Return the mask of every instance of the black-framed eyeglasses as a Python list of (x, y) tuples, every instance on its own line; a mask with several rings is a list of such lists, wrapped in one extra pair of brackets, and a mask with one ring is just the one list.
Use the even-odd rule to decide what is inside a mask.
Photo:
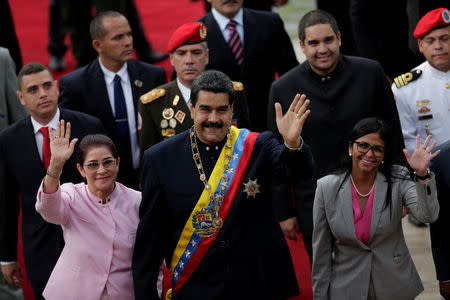
[(115, 158), (105, 159), (102, 163), (97, 162), (99, 161), (91, 161), (83, 165), (89, 170), (92, 171), (96, 171), (99, 169), (101, 163), (101, 165), (106, 169), (112, 169), (116, 164), (116, 160)]
[(372, 153), (376, 156), (380, 157), (384, 155), (385, 151), (384, 147), (375, 145), (373, 146), (365, 142), (358, 142), (357, 141), (353, 142), (357, 145), (357, 150), (361, 153), (365, 154), (372, 150)]

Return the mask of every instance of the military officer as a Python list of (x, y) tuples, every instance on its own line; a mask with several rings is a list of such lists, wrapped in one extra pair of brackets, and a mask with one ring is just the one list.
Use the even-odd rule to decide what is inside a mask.
[[(190, 115), (189, 104), (192, 83), (197, 76), (204, 71), (209, 59), (209, 54), (206, 42), (207, 28), (202, 22), (191, 22), (181, 26), (174, 32), (169, 41), (168, 48), (171, 63), (175, 69), (177, 76), (175, 80), (154, 89), (140, 97), (139, 107), (138, 124), (140, 147), (142, 153), (151, 146), (178, 133), (182, 132), (193, 126), (193, 122)], [(245, 98), (244, 88), (242, 82), (233, 82), (234, 88), (236, 92), (236, 97), (234, 107), (233, 123), (239, 127), (249, 127), (249, 120)]]
[(406, 147), (409, 152), (414, 150), (416, 134), (421, 135), (421, 144), (427, 135), (432, 135), (432, 139), (440, 144), (450, 139), (450, 22), (450, 11), (445, 8), (438, 8), (429, 12), (419, 20), (414, 32), (414, 36), (418, 41), (419, 50), (425, 56), (426, 61), (411, 71), (395, 78), (392, 88), (396, 101)]

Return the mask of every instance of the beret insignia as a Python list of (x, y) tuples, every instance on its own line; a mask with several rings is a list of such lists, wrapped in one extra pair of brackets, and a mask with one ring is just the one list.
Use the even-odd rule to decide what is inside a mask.
[(242, 83), (237, 81), (232, 81), (234, 90), (237, 91), (242, 91), (244, 87)]
[(395, 78), (394, 81), (397, 88), (400, 88), (417, 79), (422, 75), (422, 71), (418, 69), (417, 70), (413, 70), (415, 71), (405, 73)]
[(140, 99), (143, 104), (151, 103), (153, 101), (165, 95), (166, 93), (165, 89), (154, 89), (149, 92), (141, 96)]

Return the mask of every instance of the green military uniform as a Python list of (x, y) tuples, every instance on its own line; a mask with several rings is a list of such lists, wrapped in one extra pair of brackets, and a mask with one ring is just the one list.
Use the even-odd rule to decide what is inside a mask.
[[(141, 155), (149, 147), (161, 141), (186, 130), (193, 126), (193, 121), (191, 118), (189, 108), (178, 87), (176, 79), (155, 89), (141, 96), (138, 107), (139, 115), (138, 125), (139, 135), (139, 144), (141, 151)], [(242, 128), (246, 128), (250, 127), (250, 123), (245, 100), (245, 92), (242, 83), (238, 82), (233, 82), (236, 93), (236, 98), (234, 102), (234, 110), (233, 123)]]

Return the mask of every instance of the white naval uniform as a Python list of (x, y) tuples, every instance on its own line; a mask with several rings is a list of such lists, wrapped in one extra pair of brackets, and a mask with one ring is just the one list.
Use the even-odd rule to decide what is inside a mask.
[(438, 145), (450, 139), (450, 71), (442, 72), (434, 68), (426, 61), (411, 71), (421, 70), (422, 74), (419, 78), (408, 83), (399, 88), (393, 83), (392, 88), (395, 97), (402, 129), (406, 149), (411, 153), (414, 151), (416, 134), (420, 134), (421, 143), (422, 145), (428, 134), (432, 134), (432, 141), (437, 141)]

